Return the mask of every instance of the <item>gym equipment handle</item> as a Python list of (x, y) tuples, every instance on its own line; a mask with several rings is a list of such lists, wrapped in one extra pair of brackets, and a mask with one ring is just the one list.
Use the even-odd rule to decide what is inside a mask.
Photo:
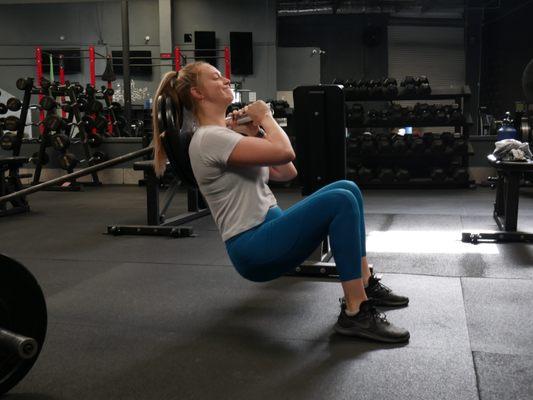
[(33, 358), (37, 354), (38, 350), (38, 344), (36, 340), (32, 338), (26, 337), (4, 329), (0, 329), (0, 348), (7, 350), (10, 354), (17, 354), (20, 358), (25, 360)]
[(0, 204), (15, 198), (28, 195), (39, 191), (47, 187), (56, 185), (87, 175), (91, 174), (100, 170), (126, 162), (130, 160), (144, 156), (152, 152), (154, 147), (147, 147), (109, 160), (62, 176), (51, 180), (34, 185), (16, 192), (14, 192), (0, 198)]

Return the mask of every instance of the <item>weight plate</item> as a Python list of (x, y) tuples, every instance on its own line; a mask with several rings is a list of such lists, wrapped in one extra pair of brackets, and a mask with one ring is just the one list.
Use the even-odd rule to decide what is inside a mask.
[(0, 395), (7, 392), (19, 382), (31, 369), (38, 357), (45, 340), (47, 325), (47, 313), (45, 300), (41, 289), (35, 278), (23, 265), (12, 259), (0, 254), (0, 328), (5, 329), (35, 339), (38, 344), (38, 352), (32, 359), (22, 360), (10, 354), (0, 346)]

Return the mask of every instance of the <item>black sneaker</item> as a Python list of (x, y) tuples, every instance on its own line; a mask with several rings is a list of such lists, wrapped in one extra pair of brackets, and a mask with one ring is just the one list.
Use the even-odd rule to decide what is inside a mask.
[(401, 296), (396, 294), (388, 287), (384, 285), (380, 282), (381, 278), (376, 276), (371, 269), (371, 275), (369, 279), (368, 285), (365, 289), (366, 294), (369, 299), (372, 298), (375, 306), (395, 307), (399, 307), (408, 305), (409, 301), (409, 297)]
[(341, 312), (336, 323), (334, 328), (337, 333), (348, 336), (353, 336), (382, 342), (395, 343), (407, 342), (411, 336), (407, 330), (397, 327), (389, 322), (384, 314), (380, 313), (374, 308), (373, 301), (370, 299), (361, 303), (359, 312), (355, 315), (350, 317), (346, 313), (346, 304), (341, 299)]

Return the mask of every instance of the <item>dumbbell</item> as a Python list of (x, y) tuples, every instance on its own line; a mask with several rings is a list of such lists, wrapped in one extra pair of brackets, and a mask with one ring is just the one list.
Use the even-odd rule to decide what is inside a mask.
[(426, 123), (430, 122), (433, 118), (431, 111), (431, 109), (428, 104), (422, 103), (418, 103), (414, 106), (414, 110), (416, 117), (416, 122), (419, 124)]
[(457, 183), (463, 183), (468, 181), (469, 179), (469, 175), (467, 169), (463, 168), (458, 168), (453, 171), (451, 176), (453, 180)]
[[(66, 152), (60, 155), (58, 159), (59, 166), (63, 169), (69, 171), (74, 169), (78, 164), (88, 161), (84, 159), (79, 161), (74, 154)], [(106, 154), (97, 150), (89, 159), (89, 164), (92, 165), (100, 163), (106, 161), (108, 158)]]
[(382, 91), (384, 96), (388, 98), (392, 98), (397, 97), (398, 93), (398, 88), (396, 79), (388, 77), (389, 78), (385, 78), (382, 82)]
[(367, 183), (371, 181), (373, 179), (374, 175), (373, 171), (371, 169), (364, 167), (360, 167), (357, 171), (357, 181), (363, 183)]
[(376, 156), (377, 151), (372, 134), (370, 132), (366, 132), (362, 135), (361, 140), (361, 154), (366, 157)]
[(8, 109), (7, 105), (3, 103), (0, 103), (0, 115), (3, 115), (7, 113)]
[(392, 153), (397, 155), (399, 156), (404, 155), (407, 151), (408, 148), (407, 143), (404, 137), (400, 136), (397, 136), (393, 138), (392, 143)]
[(416, 81), (414, 77), (412, 76), (407, 76), (401, 81), (400, 85), (403, 89), (402, 94), (407, 95), (415, 95), (416, 93)]
[(452, 124), (462, 124), (464, 121), (464, 117), (460, 108), (459, 104), (453, 104), (451, 107), (451, 111), (449, 117), (449, 122)]
[(398, 104), (393, 104), (388, 108), (390, 121), (393, 123), (399, 123), (403, 122), (404, 118), (404, 109)]
[(398, 182), (400, 182), (404, 183), (409, 181), (410, 179), (410, 174), (408, 170), (400, 168), (398, 168), (395, 173), (395, 177)]
[[(51, 110), (55, 108), (57, 104), (53, 97), (45, 96), (40, 100), (39, 104), (30, 105), (29, 108), (32, 109), (41, 109), (47, 111)], [(22, 106), (22, 102), (18, 99), (13, 97), (7, 100), (6, 106), (9, 110), (15, 112), (20, 110)]]
[(362, 105), (358, 104), (354, 104), (349, 108), (347, 109), (346, 120), (355, 125), (362, 124), (364, 123), (364, 109)]
[(387, 135), (379, 135), (377, 139), (377, 145), (378, 151), (380, 155), (388, 156), (392, 154), (392, 147), (390, 139)]
[(14, 112), (18, 111), (21, 109), (22, 103), (20, 100), (14, 97), (12, 97), (7, 100), (6, 105), (7, 109)]
[(431, 170), (430, 174), (430, 178), (435, 182), (444, 182), (446, 178), (446, 174), (443, 168), (435, 168)]
[(368, 82), (364, 79), (360, 79), (357, 83), (355, 90), (356, 95), (361, 98), (368, 97), (369, 93)]
[(425, 142), (424, 142), (423, 138), (416, 136), (418, 137), (413, 137), (412, 141), (411, 148), (414, 154), (420, 155), (423, 154), (426, 148)]
[(353, 79), (347, 79), (349, 80), (345, 81), (345, 88), (355, 88), (357, 85), (357, 80)]
[(368, 111), (367, 115), (369, 123), (374, 125), (378, 124), (381, 118), (381, 112), (380, 112), (377, 110), (373, 109)]
[(391, 120), (390, 119), (390, 114), (389, 110), (386, 109), (381, 111), (379, 119), (380, 123), (386, 125), (390, 124)]
[(461, 138), (455, 139), (455, 140), (453, 144), (453, 150), (456, 155), (465, 155), (468, 151), (468, 144), (466, 140)]
[(446, 145), (443, 140), (439, 137), (435, 137), (431, 142), (429, 145), (429, 148), (432, 156), (440, 156), (444, 155), (447, 146)]
[(435, 137), (432, 132), (424, 132), (422, 138), (422, 139), (424, 143), (424, 148), (423, 153), (427, 155), (432, 155), (432, 153), (431, 146), (435, 139)]
[(439, 105), (435, 107), (434, 115), (435, 121), (439, 123), (440, 124), (446, 123), (448, 118), (447, 115), (447, 113), (445, 107), (441, 105)]
[(6, 132), (1, 136), (0, 141), (0, 148), (1, 148), (6, 151), (12, 151), (14, 148), (19, 142), (18, 138), (16, 133), (12, 132)]
[(431, 94), (431, 88), (429, 84), (428, 78), (423, 75), (418, 77), (415, 80), (416, 90), (416, 94), (419, 95), (426, 96), (430, 94)]
[(367, 85), (368, 89), (369, 96), (374, 98), (378, 98), (383, 96), (383, 89), (381, 83), (381, 81), (377, 80), (370, 80)]
[(379, 180), (383, 183), (393, 183), (396, 177), (396, 175), (393, 169), (387, 168), (381, 168), (378, 173), (377, 176)]
[(334, 80), (333, 78), (332, 84), (337, 85), (343, 85), (344, 87), (345, 81), (345, 80), (339, 78), (335, 78)]

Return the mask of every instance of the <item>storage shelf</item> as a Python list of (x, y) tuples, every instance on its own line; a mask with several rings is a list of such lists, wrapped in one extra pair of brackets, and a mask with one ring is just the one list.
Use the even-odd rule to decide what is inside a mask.
[(360, 96), (356, 93), (356, 89), (349, 87), (344, 89), (345, 101), (380, 101), (413, 100), (438, 100), (449, 99), (466, 98), (471, 96), (471, 92), (469, 86), (464, 86), (457, 88), (432, 88), (431, 94), (425, 95), (416, 94), (412, 95), (402, 94), (400, 86), (399, 88), (400, 92), (398, 96), (394, 97), (380, 97)]

